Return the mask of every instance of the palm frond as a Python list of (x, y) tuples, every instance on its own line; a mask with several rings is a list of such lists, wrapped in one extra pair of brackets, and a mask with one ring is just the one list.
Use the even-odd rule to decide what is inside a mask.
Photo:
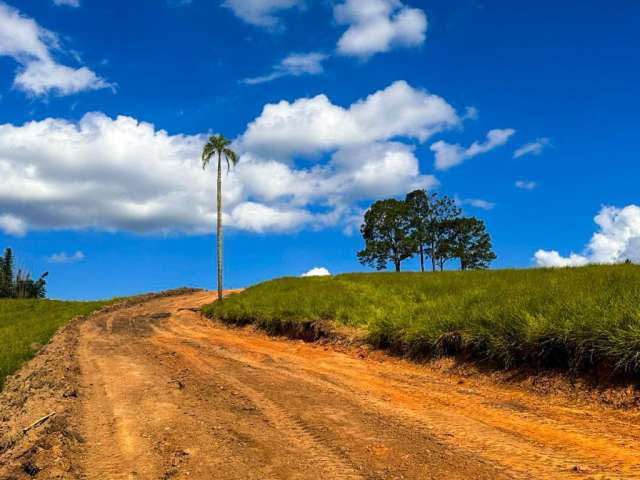
[(237, 155), (233, 150), (229, 148), (225, 148), (223, 151), (227, 164), (228, 171), (230, 171), (231, 167), (231, 165), (235, 166), (237, 163), (238, 159)]
[(202, 166), (204, 170), (209, 163), (211, 158), (215, 152), (215, 148), (210, 138), (210, 141), (204, 146), (202, 154)]

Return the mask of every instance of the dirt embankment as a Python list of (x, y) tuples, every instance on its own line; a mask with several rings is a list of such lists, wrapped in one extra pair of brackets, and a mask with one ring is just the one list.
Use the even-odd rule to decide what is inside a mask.
[[(107, 311), (70, 325), (8, 384), (0, 399), (0, 478), (139, 479), (304, 479), (327, 478), (415, 479), (584, 478), (640, 478), (640, 412), (636, 409), (618, 410), (579, 401), (563, 394), (538, 396), (526, 388), (495, 382), (483, 375), (462, 375), (431, 366), (416, 365), (363, 349), (342, 348), (271, 338), (248, 329), (232, 329), (207, 321), (191, 310), (212, 300), (211, 293), (196, 292), (150, 300)], [(21, 430), (51, 412), (53, 416), (23, 435)]]

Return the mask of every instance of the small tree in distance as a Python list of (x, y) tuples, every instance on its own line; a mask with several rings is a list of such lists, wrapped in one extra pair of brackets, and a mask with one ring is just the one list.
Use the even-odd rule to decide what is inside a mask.
[(416, 250), (416, 243), (411, 234), (411, 224), (408, 206), (406, 202), (393, 199), (388, 199), (375, 202), (365, 214), (364, 223), (361, 228), (361, 232), (365, 240), (365, 249), (357, 253), (359, 261), (363, 264), (374, 266), (378, 270), (386, 269), (389, 262), (393, 263), (397, 273), (401, 270), (401, 262), (413, 256)]

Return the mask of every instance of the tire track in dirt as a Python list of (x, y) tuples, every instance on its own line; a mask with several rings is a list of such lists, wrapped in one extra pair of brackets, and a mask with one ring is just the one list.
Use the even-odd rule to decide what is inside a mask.
[[(288, 413), (285, 408), (268, 399), (266, 395), (242, 382), (217, 370), (217, 375), (224, 383), (237, 392), (239, 392), (259, 410), (268, 420), (271, 425), (291, 444), (302, 450), (303, 454), (308, 457), (312, 465), (317, 468), (322, 478), (334, 478), (359, 480), (363, 478), (359, 472), (355, 470), (343, 456), (335, 451), (331, 446), (324, 443), (322, 438), (312, 432), (308, 426), (301, 420), (293, 415)], [(197, 354), (192, 356), (186, 356), (190, 365), (198, 366), (206, 372), (211, 371), (212, 364), (205, 358), (199, 358)]]

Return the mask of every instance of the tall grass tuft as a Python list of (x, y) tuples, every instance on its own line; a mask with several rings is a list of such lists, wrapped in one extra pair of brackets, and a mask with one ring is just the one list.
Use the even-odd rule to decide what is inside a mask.
[(333, 277), (285, 278), (262, 283), (229, 298), (222, 304), (213, 304), (205, 308), (205, 314), (238, 324), (254, 323), (273, 332), (284, 332), (292, 325), (304, 328), (322, 319), (366, 329), (371, 344), (413, 357), (433, 357), (459, 354), (488, 361), (505, 368), (525, 365), (542, 368), (556, 368), (580, 371), (598, 368), (619, 372), (636, 377), (640, 376), (640, 267), (632, 265), (618, 265), (560, 269), (499, 270), (470, 272), (345, 274)]

